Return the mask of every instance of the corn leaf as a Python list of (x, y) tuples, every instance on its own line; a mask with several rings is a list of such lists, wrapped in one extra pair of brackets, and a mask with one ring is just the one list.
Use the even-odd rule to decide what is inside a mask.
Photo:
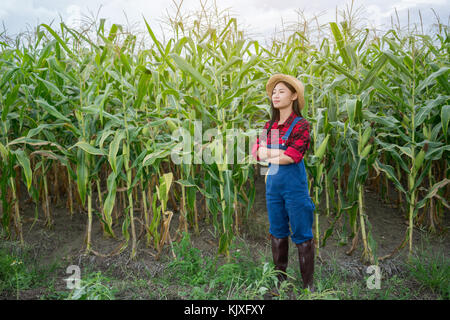
[(70, 119), (61, 114), (54, 106), (52, 106), (46, 101), (39, 99), (37, 99), (36, 102), (46, 111), (51, 115), (56, 118), (67, 122), (70, 122)]
[(23, 169), (26, 180), (27, 189), (30, 191), (31, 186), (32, 182), (32, 172), (29, 158), (22, 149), (18, 149), (14, 151), (14, 153), (20, 165)]
[(447, 134), (449, 121), (450, 119), (450, 105), (446, 105), (442, 107), (441, 112), (441, 119), (442, 127), (444, 134), (444, 138), (445, 136), (447, 140), (448, 135)]
[(80, 141), (76, 143), (76, 144), (69, 148), (69, 150), (72, 148), (76, 147), (80, 148), (86, 152), (93, 155), (105, 155), (103, 151), (95, 147), (84, 141)]
[(338, 26), (335, 22), (330, 22), (330, 24), (331, 30), (336, 42), (340, 55), (342, 58), (345, 64), (349, 67), (351, 66), (351, 61), (346, 49), (345, 48), (345, 43), (342, 35)]
[(216, 94), (216, 90), (215, 89), (208, 80), (201, 75), (195, 68), (184, 59), (178, 55), (174, 53), (173, 53), (169, 55), (175, 62), (180, 69), (186, 74), (188, 74), (192, 76), (195, 80), (199, 82), (203, 85), (213, 93)]

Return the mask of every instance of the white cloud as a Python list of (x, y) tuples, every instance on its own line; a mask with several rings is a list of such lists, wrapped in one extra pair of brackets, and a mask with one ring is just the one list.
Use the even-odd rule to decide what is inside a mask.
[(445, 0), (400, 0), (401, 3), (408, 3), (412, 5), (426, 4), (429, 5), (442, 5), (447, 3), (449, 1)]
[(395, 10), (400, 11), (416, 8), (420, 6), (422, 7), (425, 5), (429, 7), (430, 7), (438, 5), (444, 5), (449, 3), (449, 1), (447, 0), (400, 0), (389, 5), (384, 13), (384, 15), (389, 16), (392, 14), (394, 14)]
[(33, 27), (40, 23), (48, 23), (52, 20), (58, 18), (58, 11), (53, 8), (40, 5), (35, 6), (34, 1), (28, 0), (17, 1), (11, 0), (2, 0), (0, 6), (0, 20), (4, 23), (9, 34), (15, 34), (26, 30), (27, 26)]
[[(101, 7), (99, 18), (106, 18), (109, 23), (117, 23), (126, 24), (125, 12), (131, 25), (136, 23), (144, 29), (143, 15), (156, 33), (160, 33), (160, 21), (166, 14), (166, 9), (174, 15), (174, 5), (172, 1), (162, 0), (77, 0), (41, 0), (37, 1), (27, 0), (0, 0), (0, 22), (4, 22), (9, 33), (14, 34), (24, 30), (27, 25), (34, 26), (38, 23), (49, 23), (52, 19), (59, 23), (59, 15), (67, 23), (75, 24), (80, 16), (91, 13), (96, 14), (101, 4)], [(237, 16), (239, 25), (245, 28), (251, 35), (270, 36), (275, 29), (281, 30), (281, 20), (288, 24), (297, 21), (297, 14), (295, 10), (299, 9), (304, 12), (306, 18), (311, 18), (315, 15), (319, 15), (319, 23), (325, 23), (336, 20), (336, 6), (341, 10), (350, 5), (351, 0), (323, 0), (317, 1), (301, 0), (216, 0), (219, 9), (230, 8), (230, 13)], [(367, 19), (378, 25), (388, 22), (391, 15), (395, 15), (395, 9), (399, 14), (407, 9), (424, 10), (435, 7), (438, 13), (447, 19), (450, 11), (450, 0), (355, 0), (354, 8), (362, 6), (366, 13)], [(185, 12), (201, 9), (199, 0), (184, 0), (181, 8)], [(206, 3), (209, 8), (214, 0), (208, 0)]]
[(80, 26), (81, 22), (81, 9), (79, 6), (75, 5), (70, 5), (66, 8), (65, 12), (66, 12), (68, 16), (66, 22), (66, 24), (70, 27), (74, 28), (78, 28)]

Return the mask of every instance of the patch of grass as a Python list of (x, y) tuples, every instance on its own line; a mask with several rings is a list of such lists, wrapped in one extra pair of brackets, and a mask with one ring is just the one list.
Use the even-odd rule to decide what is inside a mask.
[[(323, 295), (319, 296), (310, 297), (303, 294), (298, 295), (298, 299), (305, 298), (354, 300), (402, 300), (425, 299), (436, 299), (430, 290), (432, 284), (439, 285), (448, 288), (448, 282), (449, 276), (436, 271), (447, 268), (448, 273), (448, 261), (442, 260), (443, 256), (440, 254), (441, 260), (427, 258), (418, 263), (409, 265), (409, 269), (389, 276), (381, 269), (380, 289), (369, 289), (367, 282), (372, 274), (365, 274), (359, 275), (350, 273), (341, 267), (332, 259), (316, 264), (315, 277), (316, 290)], [(426, 265), (430, 268), (435, 268), (435, 272), (426, 270)], [(405, 264), (401, 264), (407, 269)], [(422, 280), (422, 285), (418, 285)], [(411, 273), (411, 268), (414, 269)]]
[(115, 300), (115, 295), (118, 291), (118, 289), (111, 285), (112, 279), (104, 275), (99, 271), (89, 273), (85, 276), (80, 279), (79, 286), (77, 286), (70, 291), (56, 292), (51, 296), (47, 297), (48, 298), (58, 299), (75, 300)]
[(442, 251), (434, 251), (422, 248), (412, 255), (408, 263), (406, 264), (410, 277), (417, 281), (422, 287), (430, 289), (433, 293), (438, 295), (443, 299), (450, 299), (450, 259), (444, 256)]
[[(381, 269), (380, 289), (368, 289), (367, 282), (370, 276), (374, 275), (368, 273), (359, 275), (348, 271), (343, 267), (339, 265), (337, 257), (332, 255), (322, 262), (317, 261), (315, 271), (315, 284), (317, 293), (312, 295), (305, 292), (294, 287), (293, 290), (297, 299), (314, 299), (369, 300), (393, 300), (416, 299), (421, 297), (424, 293), (420, 290), (413, 289), (414, 285), (408, 278), (405, 272), (389, 276)], [(299, 270), (296, 277), (300, 277)]]
[(405, 279), (403, 275), (396, 274), (386, 279), (382, 279), (381, 288), (377, 291), (371, 290), (372, 295), (368, 297), (369, 299), (384, 300), (409, 300), (414, 299), (414, 293), (409, 286), (407, 279)]
[(174, 251), (176, 258), (167, 265), (168, 269), (177, 273), (178, 280), (183, 284), (200, 285), (200, 286), (206, 284), (215, 270), (216, 261), (202, 256), (200, 250), (192, 246), (189, 234), (185, 233), (182, 239), (179, 243), (174, 244)]
[[(333, 255), (330, 260), (325, 263), (319, 263), (316, 261), (315, 265), (314, 280), (316, 288), (318, 292), (326, 292), (333, 293), (337, 297), (342, 295), (341, 289), (341, 284), (346, 282), (349, 277), (349, 273), (338, 266), (337, 260)], [(297, 274), (299, 279), (301, 279), (300, 272), (298, 269)], [(329, 294), (328, 296), (331, 300), (332, 297)]]
[(178, 293), (181, 297), (189, 299), (262, 299), (265, 294), (275, 285), (277, 280), (276, 276), (277, 272), (270, 263), (263, 261), (255, 261), (251, 258), (251, 254), (245, 244), (234, 242), (230, 251), (230, 256), (225, 263), (220, 264), (218, 256), (212, 257), (202, 256), (200, 250), (192, 246), (188, 233), (184, 235), (183, 239), (178, 243), (173, 245), (176, 258), (168, 264), (167, 274), (171, 281), (176, 281), (183, 287), (180, 287)]
[(59, 264), (55, 263), (48, 266), (39, 266), (31, 259), (27, 253), (27, 250), (21, 250), (18, 253), (13, 250), (9, 250), (5, 248), (0, 248), (0, 294), (6, 296), (14, 294), (15, 299), (20, 299), (20, 293), (21, 291), (50, 285), (51, 278), (50, 275), (55, 271)]

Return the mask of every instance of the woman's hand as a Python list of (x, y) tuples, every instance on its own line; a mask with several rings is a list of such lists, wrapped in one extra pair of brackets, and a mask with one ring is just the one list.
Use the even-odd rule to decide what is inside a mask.
[(269, 156), (269, 149), (266, 147), (260, 145), (257, 152), (258, 157), (262, 160), (264, 160), (268, 158)]
[(261, 140), (259, 144), (260, 144), (260, 148), (261, 147), (267, 148), (267, 144), (266, 141), (262, 140)]
[(257, 152), (258, 157), (262, 160), (264, 160), (269, 157), (267, 145), (266, 141), (262, 140), (259, 142), (259, 146)]
[(266, 161), (273, 164), (285, 165), (294, 163), (294, 161), (291, 157), (284, 154), (284, 150), (278, 149), (283, 152), (278, 155), (273, 157), (271, 157), (265, 160)]
[(266, 161), (270, 158), (278, 157), (284, 154), (284, 150), (280, 149), (271, 149), (260, 145), (260, 146), (258, 149), (258, 156), (261, 160)]

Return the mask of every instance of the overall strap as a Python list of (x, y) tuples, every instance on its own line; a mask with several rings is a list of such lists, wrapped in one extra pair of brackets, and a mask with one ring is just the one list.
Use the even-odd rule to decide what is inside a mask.
[(283, 141), (287, 141), (287, 140), (289, 137), (294, 127), (297, 123), (299, 121), (303, 118), (301, 117), (296, 117), (293, 121), (292, 123), (285, 134), (282, 138)]

